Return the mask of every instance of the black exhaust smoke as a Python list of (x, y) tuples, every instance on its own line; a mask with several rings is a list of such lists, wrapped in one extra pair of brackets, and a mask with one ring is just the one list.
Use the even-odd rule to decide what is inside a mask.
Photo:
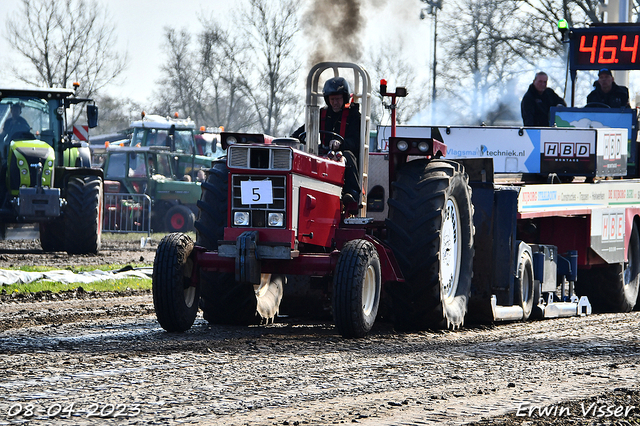
[(310, 65), (326, 61), (342, 61), (359, 62), (362, 56), (362, 48), (361, 33), (366, 23), (362, 12), (364, 0), (314, 0), (303, 17), (302, 22), (306, 38), (311, 44)]

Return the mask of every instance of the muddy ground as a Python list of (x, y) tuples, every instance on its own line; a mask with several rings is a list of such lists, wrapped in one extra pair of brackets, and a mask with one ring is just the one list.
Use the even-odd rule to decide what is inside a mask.
[[(79, 291), (29, 298), (6, 297), (0, 300), (0, 424), (117, 424), (322, 425), (352, 423), (374, 425), (454, 424), (511, 425), (640, 424), (640, 312), (612, 314), (466, 328), (456, 332), (440, 331), (399, 334), (388, 323), (378, 322), (368, 339), (349, 340), (339, 337), (330, 321), (313, 321), (303, 318), (278, 318), (274, 325), (247, 327), (211, 326), (199, 316), (191, 330), (181, 334), (166, 333), (156, 324), (151, 294), (97, 294)], [(81, 262), (116, 263), (153, 262), (153, 249), (141, 249), (138, 243), (119, 243), (95, 257), (44, 255), (33, 247), (0, 248), (0, 268), (21, 262), (52, 263), (63, 267)]]
[(152, 265), (158, 243), (162, 236), (161, 234), (153, 234), (142, 249), (140, 238), (146, 238), (148, 234), (131, 234), (127, 237), (103, 235), (101, 251), (96, 255), (68, 255), (64, 252), (44, 253), (41, 248), (38, 240), (20, 241), (0, 241), (0, 269), (7, 268), (15, 268), (24, 265), (43, 265), (55, 267), (62, 269), (80, 265), (135, 264), (145, 264)]

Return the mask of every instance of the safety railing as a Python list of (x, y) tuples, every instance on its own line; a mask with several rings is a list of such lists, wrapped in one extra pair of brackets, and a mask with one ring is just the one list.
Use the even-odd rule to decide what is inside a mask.
[(104, 196), (103, 232), (124, 233), (151, 233), (151, 199), (148, 195), (144, 194), (114, 193), (106, 193)]

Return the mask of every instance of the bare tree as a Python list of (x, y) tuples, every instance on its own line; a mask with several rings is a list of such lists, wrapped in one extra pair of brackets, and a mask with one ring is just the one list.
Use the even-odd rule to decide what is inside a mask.
[[(280, 0), (276, 2), (264, 0), (249, 0), (247, 9), (243, 11), (240, 19), (242, 26), (234, 26), (234, 30), (227, 30), (214, 18), (201, 21), (204, 29), (197, 39), (197, 51), (191, 48), (191, 37), (186, 30), (179, 33), (169, 27), (166, 31), (168, 54), (167, 64), (163, 68), (160, 95), (162, 108), (175, 107), (208, 124), (221, 125), (230, 130), (251, 130), (277, 135), (290, 130), (301, 109), (297, 107), (301, 96), (295, 92), (298, 68), (293, 55), (293, 49), (298, 28), (297, 23), (298, 4), (293, 0)], [(236, 28), (243, 28), (239, 33)]]
[[(552, 56), (562, 59), (566, 71), (567, 51), (567, 45), (562, 43), (561, 34), (557, 28), (557, 24), (560, 19), (565, 19), (570, 27), (585, 27), (593, 23), (600, 23), (604, 21), (605, 15), (604, 1), (598, 0), (518, 0), (523, 5), (522, 10), (527, 12), (526, 16), (519, 19), (522, 30), (514, 34), (514, 40), (515, 50), (522, 52), (522, 57), (531, 66)], [(595, 73), (579, 73), (576, 82), (574, 99), (580, 105), (592, 89)], [(630, 0), (632, 12), (631, 22), (640, 22), (639, 10), (640, 0)], [(554, 79), (553, 73), (550, 73), (550, 80)], [(563, 80), (568, 79), (568, 75), (564, 75)]]
[(165, 47), (168, 52), (168, 59), (162, 67), (163, 78), (159, 82), (162, 87), (159, 96), (158, 114), (171, 115), (176, 111), (197, 121), (202, 120), (206, 114), (200, 101), (203, 89), (201, 83), (202, 79), (197, 64), (193, 61), (194, 55), (190, 48), (191, 40), (191, 34), (185, 29), (180, 31), (170, 28), (165, 28)]
[(121, 56), (113, 50), (115, 39), (114, 32), (115, 28), (109, 20), (107, 9), (100, 7), (97, 2), (88, 0), (21, 0), (22, 8), (13, 17), (7, 20), (5, 37), (18, 52), (34, 66), (29, 70), (18, 69), (14, 67), (13, 72), (23, 82), (35, 85), (45, 85), (49, 87), (70, 87), (72, 82), (77, 81), (81, 84), (79, 93), (90, 96), (116, 78), (125, 69), (127, 55)]
[(558, 20), (565, 19), (570, 26), (584, 26), (590, 23), (601, 21), (600, 0), (518, 0), (521, 12), (517, 19), (519, 30), (511, 32), (510, 48), (529, 64), (533, 64), (541, 58), (552, 56), (559, 57), (563, 55), (564, 49), (560, 33), (557, 28)]
[(92, 134), (102, 134), (115, 133), (127, 129), (133, 120), (140, 119), (140, 115), (143, 110), (142, 106), (131, 100), (126, 98), (124, 99), (107, 95), (103, 96), (98, 95), (95, 99), (100, 108), (100, 121), (98, 127), (92, 131)]
[(267, 134), (278, 135), (287, 124), (292, 128), (292, 124), (286, 122), (288, 118), (291, 123), (294, 116), (301, 96), (294, 91), (298, 65), (293, 54), (295, 37), (299, 30), (298, 19), (299, 2), (292, 0), (282, 0), (275, 2), (264, 0), (249, 0), (249, 8), (243, 13), (246, 35), (252, 51), (252, 67), (239, 70), (244, 86), (244, 93), (251, 102), (261, 131)]
[(488, 112), (494, 109), (504, 91), (505, 84), (519, 72), (518, 60), (519, 55), (509, 43), (509, 31), (513, 29), (507, 24), (519, 11), (519, 3), (513, 0), (459, 0), (448, 2), (448, 18), (451, 23), (442, 43), (445, 53), (444, 61), (447, 65), (442, 73), (446, 84), (444, 90), (448, 94), (449, 102), (456, 110), (463, 112), (462, 122), (479, 124), (486, 121)]
[[(532, 48), (541, 54), (546, 54), (550, 51), (562, 54), (561, 34), (557, 29), (558, 20), (565, 19), (570, 27), (583, 27), (595, 23), (603, 22), (605, 9), (603, 0), (517, 0), (523, 5), (522, 9), (527, 15), (521, 15), (518, 20), (522, 30), (514, 34), (514, 39)], [(631, 0), (631, 22), (640, 22), (640, 0)]]
[(202, 100), (208, 106), (207, 113), (207, 120), (217, 125), (223, 125), (225, 129), (244, 130), (249, 128), (256, 123), (255, 115), (243, 95), (243, 80), (241, 70), (251, 67), (247, 51), (248, 47), (239, 34), (224, 29), (212, 18), (203, 22), (204, 29), (199, 38), (199, 56), (201, 60), (201, 70), (204, 81), (205, 89)]
[[(405, 87), (410, 95), (406, 98), (399, 98), (396, 113), (397, 124), (405, 124), (421, 110), (425, 108), (428, 97), (428, 91), (424, 89), (429, 85), (423, 78), (418, 78), (419, 74), (410, 60), (402, 56), (403, 47), (401, 42), (394, 44), (390, 43), (380, 47), (369, 55), (367, 66), (373, 82), (386, 79), (398, 86)], [(371, 113), (372, 128), (381, 123), (385, 111), (383, 105), (388, 102), (389, 98), (383, 98), (380, 94), (379, 87), (374, 85), (373, 101)]]

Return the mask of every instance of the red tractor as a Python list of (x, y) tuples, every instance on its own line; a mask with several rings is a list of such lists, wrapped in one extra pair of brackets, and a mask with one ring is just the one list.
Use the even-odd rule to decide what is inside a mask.
[[(275, 138), (259, 134), (221, 133), (222, 145), (228, 149), (227, 159), (215, 162), (203, 184), (195, 244), (186, 234), (177, 233), (166, 236), (159, 245), (154, 263), (153, 280), (153, 298), (158, 321), (166, 331), (185, 331), (193, 325), (199, 306), (208, 322), (240, 324), (255, 322), (258, 314), (267, 321), (277, 315), (288, 274), (313, 277), (326, 284), (325, 293), (330, 297), (333, 318), (338, 331), (345, 337), (362, 337), (370, 331), (376, 318), (383, 293), (389, 298), (390, 314), (397, 329), (457, 328), (463, 324), (471, 288), (474, 232), (471, 193), (467, 175), (461, 164), (440, 158), (447, 152), (436, 128), (428, 138), (391, 138), (389, 153), (389, 214), (383, 222), (367, 218), (367, 193), (355, 209), (345, 207), (341, 200), (346, 164), (340, 155), (318, 156), (321, 130), (319, 126), (323, 101), (322, 82), (340, 75), (351, 83), (353, 101), (361, 106), (359, 165), (360, 184), (368, 189), (368, 177), (371, 82), (366, 70), (351, 63), (321, 63), (313, 67), (307, 79), (306, 112), (306, 141), (290, 138)], [(407, 94), (402, 88), (387, 94), (386, 83), (380, 87), (383, 94), (394, 99)]]

